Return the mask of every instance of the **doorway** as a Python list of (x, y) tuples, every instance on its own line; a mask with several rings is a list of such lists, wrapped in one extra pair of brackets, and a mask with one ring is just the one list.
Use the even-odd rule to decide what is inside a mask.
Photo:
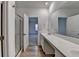
[(38, 45), (38, 17), (29, 17), (29, 45), (34, 46)]
[(65, 17), (58, 17), (58, 32), (59, 34), (66, 35), (66, 28), (67, 18)]

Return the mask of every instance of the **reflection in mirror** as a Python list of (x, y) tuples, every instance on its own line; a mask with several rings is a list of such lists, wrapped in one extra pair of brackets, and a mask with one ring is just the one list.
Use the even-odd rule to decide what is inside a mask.
[(72, 37), (79, 38), (79, 14), (75, 15), (70, 17), (68, 17), (67, 24), (67, 35)]

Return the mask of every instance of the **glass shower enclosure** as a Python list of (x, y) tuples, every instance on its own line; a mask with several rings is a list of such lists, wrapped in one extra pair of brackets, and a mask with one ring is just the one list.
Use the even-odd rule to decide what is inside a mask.
[(23, 19), (20, 15), (16, 14), (15, 25), (15, 54), (17, 55), (23, 47)]

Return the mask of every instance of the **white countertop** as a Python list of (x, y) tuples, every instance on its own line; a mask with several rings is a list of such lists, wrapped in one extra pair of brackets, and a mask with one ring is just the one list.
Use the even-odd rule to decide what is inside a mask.
[(79, 45), (79, 38), (76, 38), (63, 35), (59, 34), (53, 34), (56, 36), (64, 39), (74, 43)]
[[(48, 35), (48, 33), (40, 33), (52, 44), (63, 54), (68, 57), (79, 57), (79, 45), (74, 43), (67, 40), (65, 40), (64, 36), (63, 38), (56, 35), (50, 34), (52, 35)], [(66, 35), (66, 37), (67, 37), (67, 36)], [(69, 38), (69, 37), (68, 36), (68, 38)], [(71, 40), (71, 37), (70, 38)], [(76, 39), (76, 38), (75, 37), (75, 39)]]

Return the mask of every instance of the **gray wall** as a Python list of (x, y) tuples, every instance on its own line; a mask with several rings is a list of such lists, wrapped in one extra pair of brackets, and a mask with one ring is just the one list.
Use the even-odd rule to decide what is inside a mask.
[(13, 1), (9, 1), (8, 4), (8, 56), (10, 57), (14, 57), (15, 55), (15, 8), (11, 7), (16, 3)]
[(67, 35), (79, 38), (79, 34), (78, 36), (79, 32), (79, 14), (77, 15), (73, 15), (75, 16), (68, 17), (67, 22)]

